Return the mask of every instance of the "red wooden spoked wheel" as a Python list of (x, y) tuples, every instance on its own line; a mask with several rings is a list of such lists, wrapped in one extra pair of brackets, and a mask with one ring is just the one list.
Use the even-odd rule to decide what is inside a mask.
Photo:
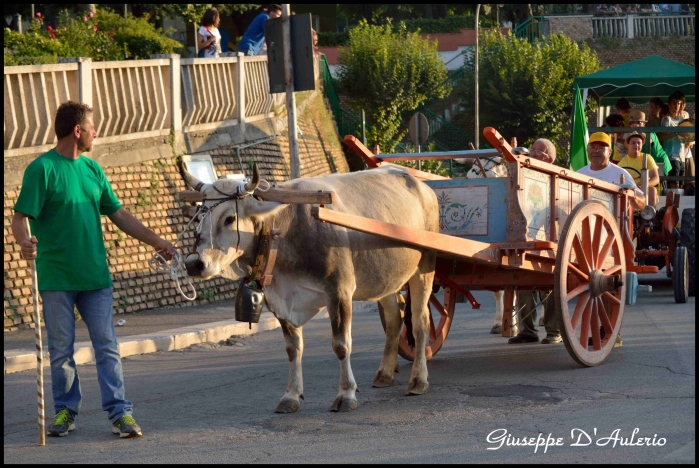
[(622, 238), (615, 219), (606, 206), (597, 201), (589, 200), (577, 205), (567, 220), (560, 237), (554, 275), (554, 289), (556, 309), (564, 345), (575, 361), (587, 367), (601, 364), (611, 351), (621, 326), (624, 311), (626, 288), (622, 281), (627, 276)]
[[(428, 303), (429, 317), (429, 334), (425, 350), (426, 358), (428, 361), (440, 350), (446, 339), (450, 329), (453, 318), (456, 299), (456, 292), (451, 289), (444, 287), (444, 298), (441, 302), (434, 293), (430, 293), (430, 298)], [(410, 346), (407, 339), (407, 326), (404, 324), (400, 335), (399, 342), (398, 352), (400, 356), (409, 361), (413, 361), (415, 357), (415, 348)], [(406, 287), (406, 292), (398, 293), (402, 311), (401, 315), (403, 316), (404, 306), (409, 299), (409, 291)], [(384, 312), (382, 307), (379, 303), (379, 311), (383, 327), (385, 332)]]

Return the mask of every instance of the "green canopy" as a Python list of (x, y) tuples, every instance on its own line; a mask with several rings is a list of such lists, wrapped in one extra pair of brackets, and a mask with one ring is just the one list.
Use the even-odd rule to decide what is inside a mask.
[(651, 56), (592, 74), (577, 77), (574, 81), (581, 89), (588, 89), (588, 96), (596, 99), (601, 106), (614, 105), (619, 98), (624, 97), (634, 103), (645, 103), (654, 97), (660, 97), (664, 102), (671, 93), (678, 89), (685, 93), (687, 102), (695, 102), (695, 67), (679, 63), (656, 55)]

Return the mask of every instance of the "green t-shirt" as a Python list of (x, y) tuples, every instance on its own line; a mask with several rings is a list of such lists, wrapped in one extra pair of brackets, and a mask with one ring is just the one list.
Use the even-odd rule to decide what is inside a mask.
[(121, 207), (101, 167), (94, 161), (82, 155), (76, 160), (66, 158), (52, 149), (29, 164), (24, 175), (21, 191), (15, 206), (15, 211), (29, 215), (33, 235), (38, 239), (36, 264), (39, 290), (75, 290), (84, 291), (100, 289), (111, 286), (112, 282), (107, 262), (100, 215), (111, 215)]

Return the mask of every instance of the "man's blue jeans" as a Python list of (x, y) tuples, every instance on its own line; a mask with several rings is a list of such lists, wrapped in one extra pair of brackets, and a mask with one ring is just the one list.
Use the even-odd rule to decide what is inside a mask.
[(81, 395), (80, 384), (74, 357), (75, 328), (74, 307), (75, 305), (88, 328), (95, 355), (98, 380), (102, 397), (102, 409), (108, 412), (110, 421), (114, 422), (123, 416), (132, 414), (132, 402), (125, 399), (122, 365), (117, 343), (112, 314), (112, 287), (89, 291), (40, 291), (43, 302), (43, 313), (47, 331), (51, 365), (52, 384), (55, 412), (68, 409), (75, 418), (79, 414), (81, 405)]

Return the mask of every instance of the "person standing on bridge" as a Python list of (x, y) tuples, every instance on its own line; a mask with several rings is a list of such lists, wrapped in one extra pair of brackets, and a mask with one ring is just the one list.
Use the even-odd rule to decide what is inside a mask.
[[(25, 170), (21, 190), (12, 220), (12, 232), (21, 249), (22, 256), (28, 260), (36, 259), (39, 290), (43, 303), (51, 366), (52, 390), (56, 414), (47, 431), (48, 436), (65, 436), (75, 429), (75, 420), (81, 409), (81, 393), (79, 377), (74, 359), (75, 324), (74, 307), (78, 310), (88, 329), (94, 350), (103, 410), (107, 411), (114, 432), (124, 438), (141, 436), (142, 432), (132, 416), (132, 403), (125, 399), (122, 367), (112, 316), (112, 281), (107, 262), (100, 217), (105, 214), (121, 231), (151, 246), (169, 260), (174, 254), (174, 247), (150, 230), (120, 205), (100, 165), (80, 153), (90, 151), (97, 134), (94, 128), (92, 108), (85, 104), (68, 101), (60, 105), (56, 113), (54, 127), (58, 140), (56, 147), (31, 162)], [(24, 217), (30, 217), (33, 237), (27, 239), (23, 226)]]
[(258, 55), (264, 44), (265, 32), (265, 21), (269, 19), (275, 19), (282, 16), (281, 6), (277, 4), (272, 4), (267, 7), (267, 11), (260, 14), (254, 19), (244, 34), (237, 47), (237, 51), (246, 55)]
[(220, 15), (217, 9), (212, 7), (208, 9), (203, 16), (201, 25), (198, 31), (198, 49), (204, 51), (204, 58), (216, 58), (220, 57), (221, 51), (221, 34), (218, 29), (220, 22)]

